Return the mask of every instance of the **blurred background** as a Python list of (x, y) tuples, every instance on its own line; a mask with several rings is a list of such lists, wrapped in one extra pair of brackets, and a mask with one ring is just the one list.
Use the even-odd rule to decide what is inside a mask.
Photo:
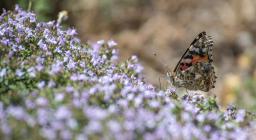
[[(62, 24), (76, 28), (82, 41), (85, 42), (91, 42), (103, 39), (114, 39), (118, 44), (121, 61), (128, 59), (132, 55), (137, 55), (141, 63), (144, 67), (145, 80), (163, 89), (168, 87), (166, 72), (172, 71), (178, 61), (195, 36), (202, 31), (206, 31), (208, 35), (212, 35), (214, 42), (214, 62), (216, 73), (218, 77), (215, 89), (211, 90), (211, 94), (215, 94), (218, 98), (219, 103), (224, 107), (231, 103), (243, 108), (256, 112), (256, 13), (256, 0), (217, 0), (213, 1), (207, 0), (194, 0), (192, 1), (186, 0), (97, 0), (34, 0), (32, 4), (32, 10), (36, 12), (39, 20), (43, 21), (56, 20), (59, 12), (66, 9), (69, 19)], [(10, 10), (14, 9), (15, 3), (27, 10), (28, 6), (29, 0), (0, 0), (0, 7)]]

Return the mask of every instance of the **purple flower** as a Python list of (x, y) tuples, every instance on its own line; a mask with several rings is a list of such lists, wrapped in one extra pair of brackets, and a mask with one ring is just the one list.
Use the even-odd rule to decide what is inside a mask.
[(67, 68), (70, 69), (75, 69), (76, 65), (77, 64), (73, 61), (69, 61), (68, 65), (67, 63)]
[(50, 128), (42, 128), (41, 132), (42, 131), (43, 138), (44, 137), (48, 139), (53, 140), (57, 138), (57, 132), (54, 130)]
[(37, 110), (37, 123), (39, 123), (41, 125), (46, 125), (48, 123), (50, 115), (50, 112), (47, 111), (49, 110), (40, 108)]
[(40, 40), (39, 41), (37, 44), (41, 50), (42, 49), (43, 51), (47, 51), (48, 50), (47, 46), (48, 46), (42, 39)]
[(22, 107), (18, 107), (10, 106), (7, 111), (8, 113), (9, 114), (13, 117), (17, 119), (18, 120), (24, 120), (27, 116), (25, 115), (27, 115)]
[(107, 110), (104, 110), (99, 108), (93, 107), (88, 108), (84, 109), (84, 113), (89, 119), (94, 120), (101, 120), (107, 117), (108, 115), (106, 111)]
[(74, 91), (74, 88), (71, 86), (67, 86), (66, 88), (66, 92), (70, 93)]
[(121, 131), (121, 127), (119, 123), (117, 121), (112, 120), (108, 121), (108, 124), (107, 124), (109, 128), (112, 132), (117, 133)]
[(56, 86), (56, 83), (52, 80), (51, 79), (48, 83), (47, 87), (48, 87), (52, 88)]
[(0, 70), (0, 77), (4, 77), (6, 75), (7, 71), (7, 69), (5, 68), (1, 69)]
[(65, 140), (69, 140), (72, 139), (72, 133), (68, 130), (63, 130), (62, 132), (61, 130), (60, 136), (61, 134), (61, 139)]
[(63, 121), (57, 120), (53, 121), (52, 121), (50, 125), (52, 126), (49, 126), (55, 130), (55, 131), (59, 131), (64, 129), (65, 127), (65, 123), (64, 125)]
[(48, 100), (47, 99), (43, 97), (40, 97), (36, 99), (36, 104), (39, 106), (47, 106), (48, 104)]
[(135, 124), (135, 122), (130, 120), (131, 121), (127, 120), (122, 124), (124, 124), (124, 128), (128, 131), (132, 131), (136, 129)]
[(77, 33), (75, 29), (74, 28), (72, 29), (68, 29), (67, 31), (67, 35), (72, 36), (77, 35)]
[(69, 118), (67, 121), (67, 126), (72, 129), (76, 129), (78, 126), (78, 124), (76, 120), (72, 118)]
[[(1, 133), (2, 132), (7, 136), (9, 136), (12, 132), (12, 130), (11, 126), (8, 125), (7, 122), (4, 122), (0, 124), (1, 129)], [(7, 120), (6, 119), (6, 121), (7, 121)]]
[(29, 99), (27, 99), (25, 100), (26, 108), (30, 109), (34, 109), (35, 107), (35, 103)]
[(24, 73), (21, 69), (17, 69), (16, 71), (16, 75), (19, 77), (23, 76), (24, 74)]
[(212, 128), (211, 127), (210, 125), (206, 125), (206, 127), (205, 125), (203, 129), (205, 130), (203, 131), (210, 132)]
[(101, 126), (100, 122), (96, 121), (90, 121), (88, 125), (86, 127), (86, 133), (89, 134), (98, 133), (102, 131), (102, 124)]
[(245, 118), (246, 112), (245, 110), (241, 109), (240, 111), (239, 109), (236, 115), (236, 121), (239, 122), (243, 122)]
[(71, 113), (70, 110), (66, 107), (65, 106), (61, 106), (61, 108), (60, 106), (56, 112), (55, 117), (58, 119), (66, 119), (71, 117)]
[(45, 85), (45, 81), (40, 81), (37, 86), (39, 89), (43, 89), (43, 88)]
[(57, 74), (58, 73), (63, 69), (64, 69), (63, 66), (63, 62), (62, 62), (58, 60), (58, 61), (54, 63), (51, 65), (50, 74), (53, 75)]
[(113, 40), (109, 40), (107, 43), (110, 48), (111, 48), (117, 45), (117, 43)]
[(61, 93), (56, 93), (55, 96), (55, 98), (54, 98), (56, 102), (60, 102), (63, 101), (64, 97), (65, 99), (65, 94)]
[(31, 67), (27, 69), (28, 74), (32, 77), (35, 77), (36, 75), (36, 71), (34, 67)]

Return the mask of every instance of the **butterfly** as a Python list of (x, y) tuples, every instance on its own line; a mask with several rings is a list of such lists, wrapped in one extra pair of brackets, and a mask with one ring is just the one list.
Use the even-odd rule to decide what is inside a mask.
[(172, 84), (176, 87), (184, 87), (189, 90), (200, 90), (206, 92), (215, 87), (214, 85), (216, 81), (216, 77), (213, 65), (212, 52), (213, 54), (213, 41), (211, 36), (206, 35), (206, 31), (203, 31), (194, 39), (181, 58), (174, 69), (172, 73), (168, 73), (168, 75)]

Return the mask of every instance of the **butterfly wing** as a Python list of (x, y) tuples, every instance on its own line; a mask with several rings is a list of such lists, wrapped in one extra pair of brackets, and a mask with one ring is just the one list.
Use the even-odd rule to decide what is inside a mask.
[(197, 90), (208, 91), (212, 88), (214, 88), (214, 85), (216, 77), (215, 75), (214, 68), (212, 65), (213, 60), (212, 58), (212, 54), (213, 42), (210, 36), (206, 35), (206, 32), (201, 32), (192, 42), (177, 64), (174, 70), (171, 78), (172, 80), (173, 85), (179, 87), (184, 87), (190, 90)]

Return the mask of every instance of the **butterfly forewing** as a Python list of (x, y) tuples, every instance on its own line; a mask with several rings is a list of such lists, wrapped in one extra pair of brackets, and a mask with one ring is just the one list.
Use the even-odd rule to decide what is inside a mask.
[(212, 65), (212, 60), (213, 62), (212, 55), (213, 42), (211, 38), (211, 37), (206, 35), (206, 32), (201, 32), (192, 42), (177, 64), (174, 70), (171, 78), (174, 86), (181, 87), (185, 87), (186, 89), (193, 90), (197, 90), (208, 91), (212, 88), (214, 88), (214, 85), (216, 77), (215, 75), (214, 68)]

